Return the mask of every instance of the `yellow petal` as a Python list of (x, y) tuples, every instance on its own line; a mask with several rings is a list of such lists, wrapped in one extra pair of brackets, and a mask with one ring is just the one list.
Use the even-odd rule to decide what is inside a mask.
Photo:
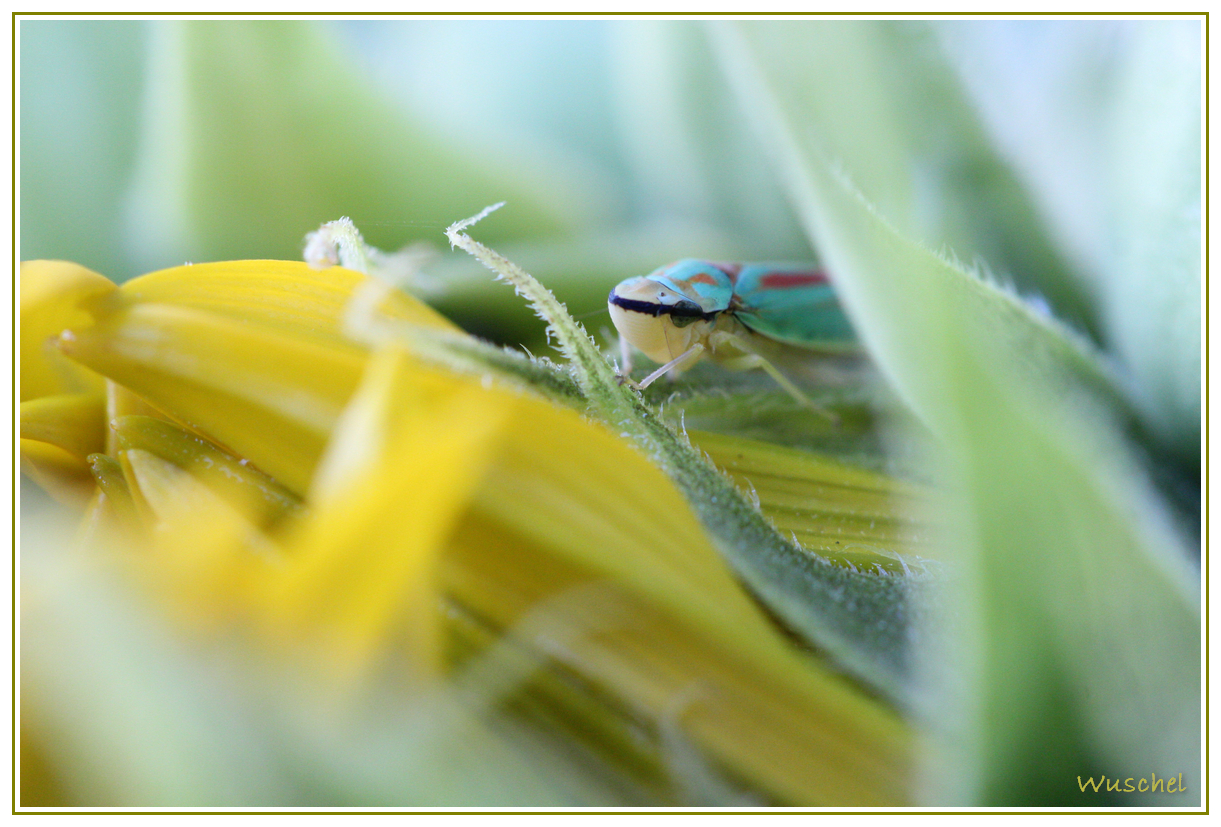
[[(133, 304), (170, 304), (202, 310), (259, 325), (276, 328), (290, 335), (322, 340), (333, 345), (352, 346), (354, 340), (343, 331), (354, 291), (368, 280), (363, 274), (340, 267), (316, 270), (302, 262), (257, 260), (186, 265), (151, 273), (129, 281), (120, 288), (124, 301)], [(431, 308), (401, 292), (391, 291), (377, 310), (379, 314), (416, 325), (457, 330), (455, 326)]]
[(95, 539), (105, 545), (117, 541), (137, 542), (145, 538), (139, 534), (141, 521), (139, 510), (121, 464), (112, 457), (104, 454), (93, 454), (87, 458), (98, 490), (83, 521), (86, 544)]
[[(75, 359), (118, 383), (173, 419), (201, 433), (252, 462), (299, 494), (304, 492), (335, 418), (354, 390), (364, 366), (365, 347), (344, 333), (353, 290), (366, 281), (363, 275), (339, 268), (318, 271), (296, 262), (250, 261), (184, 266), (146, 275), (125, 284), (118, 293), (92, 307), (96, 325), (80, 324), (59, 339), (60, 348)], [(377, 312), (412, 324), (452, 329), (452, 325), (428, 307), (402, 293), (390, 293)]]
[(94, 482), (88, 464), (84, 459), (52, 444), (35, 440), (21, 439), (20, 444), (21, 470), (58, 501), (75, 508), (83, 508), (94, 493)]
[[(498, 630), (550, 665), (535, 685), (557, 718), (594, 719), (593, 732), (577, 731), (617, 762), (660, 760), (683, 781), (698, 784), (711, 778), (747, 778), (753, 787), (789, 804), (905, 803), (912, 756), (910, 733), (892, 712), (793, 648), (735, 580), (707, 539), (685, 501), (660, 471), (622, 441), (570, 411), (525, 399), (473, 499), (471, 513), (460, 522), (443, 566), (444, 592), (455, 605), (452, 616), (470, 618), (459, 630), (477, 637), (480, 623)], [(640, 719), (655, 726), (660, 744), (651, 748), (641, 743)], [(587, 686), (584, 694), (565, 685), (565, 674)], [(590, 712), (591, 694), (610, 708)]]
[(244, 509), (249, 519), (263, 527), (299, 511), (301, 501), (276, 482), (241, 459), (228, 454), (202, 438), (164, 420), (143, 416), (124, 416), (111, 421), (119, 451), (141, 449), (181, 468), (237, 508)]
[(304, 493), (334, 421), (355, 388), (365, 363), (361, 353), (336, 347), (191, 308), (157, 304), (137, 304), (106, 315), (98, 324), (61, 336), (60, 347), (74, 359), (125, 386), (188, 427), (205, 434), (237, 456), (244, 457), (298, 494)]
[[(446, 376), (446, 390), (421, 397), (419, 379), (428, 373), (399, 351), (386, 349), (375, 356), (367, 378), (333, 444), (340, 451), (359, 445), (373, 450), (358, 452), (363, 471), (332, 480), (288, 547), (289, 562), (269, 582), (261, 603), (269, 633), (293, 646), (306, 646), (342, 684), (366, 674), (378, 655), (389, 655), (393, 644), (406, 649), (396, 661), (416, 679), (433, 675), (438, 671), (438, 606), (435, 581), (436, 559), (457, 518), (467, 506), (470, 491), (481, 477), (496, 437), (518, 403), (511, 395), (487, 393), (477, 383)], [(361, 432), (345, 435), (344, 428)]]
[(913, 483), (811, 453), (770, 443), (707, 432), (688, 431), (690, 439), (746, 491), (755, 491), (761, 509), (784, 535), (793, 534), (804, 547), (838, 563), (863, 569), (899, 572), (935, 558), (934, 529), (921, 518), (932, 513), (931, 492)]
[(73, 394), (42, 397), (20, 403), (20, 434), (22, 439), (50, 443), (83, 460), (90, 454), (102, 451), (105, 443), (104, 415), (105, 411), (104, 400), (100, 394)]
[(151, 518), (151, 548), (138, 549), (130, 563), (138, 565), (138, 570), (148, 581), (150, 594), (172, 615), (195, 630), (214, 633), (234, 627), (250, 617), (249, 597), (253, 583), (263, 578), (282, 561), (283, 555), (274, 542), (248, 519), (244, 509), (232, 506), (189, 472), (146, 451), (135, 449), (121, 452), (119, 459), (136, 499)]
[(104, 441), (103, 415), (104, 405), (100, 394), (73, 394), (43, 397), (22, 402), (20, 409), (20, 445), (22, 470), (57, 500), (76, 507), (82, 507), (93, 494), (91, 478), (87, 456), (103, 449)]
[(66, 261), (24, 261), (20, 268), (20, 332), (21, 400), (25, 401), (43, 396), (101, 390), (101, 378), (66, 359), (50, 343), (63, 329), (86, 323), (88, 316), (82, 305), (116, 290), (116, 286), (106, 278), (81, 266)]

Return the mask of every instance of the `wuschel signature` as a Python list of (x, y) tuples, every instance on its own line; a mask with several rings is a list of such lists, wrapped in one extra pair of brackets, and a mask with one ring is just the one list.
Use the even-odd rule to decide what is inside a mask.
[(1172, 793), (1185, 791), (1182, 782), (1182, 774), (1178, 773), (1176, 777), (1164, 778), (1158, 778), (1154, 772), (1149, 778), (1139, 778), (1114, 779), (1103, 776), (1096, 780), (1092, 776), (1083, 780), (1081, 776), (1076, 777), (1082, 793), (1091, 788), (1094, 792), (1163, 792)]

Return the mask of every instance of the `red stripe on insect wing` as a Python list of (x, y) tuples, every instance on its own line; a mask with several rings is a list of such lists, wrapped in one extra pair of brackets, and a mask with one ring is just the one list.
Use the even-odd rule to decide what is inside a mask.
[(793, 273), (779, 272), (769, 273), (760, 277), (758, 283), (760, 288), (771, 289), (781, 289), (801, 287), (828, 283), (828, 277), (821, 271), (807, 272)]

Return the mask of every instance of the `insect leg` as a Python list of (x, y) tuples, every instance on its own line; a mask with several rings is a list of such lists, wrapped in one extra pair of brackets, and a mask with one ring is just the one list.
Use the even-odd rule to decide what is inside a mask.
[(662, 376), (700, 358), (705, 351), (704, 344), (696, 343), (689, 349), (674, 359), (659, 368), (647, 376), (637, 386), (642, 389), (647, 387)]
[(619, 346), (621, 358), (621, 364), (620, 373), (621, 377), (629, 377), (632, 370), (632, 357), (631, 346), (626, 337), (619, 333)]
[(800, 389), (769, 361), (758, 353), (751, 353), (746, 355), (729, 360), (723, 360), (721, 364), (732, 370), (745, 370), (753, 368), (762, 368), (778, 384), (798, 402), (830, 420), (835, 424), (839, 424), (839, 416), (810, 400)]

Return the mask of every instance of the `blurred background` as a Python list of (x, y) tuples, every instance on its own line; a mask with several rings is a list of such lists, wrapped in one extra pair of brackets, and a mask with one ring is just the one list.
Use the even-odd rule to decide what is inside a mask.
[[(758, 133), (767, 128), (737, 103), (706, 25), (653, 21), (503, 21), (211, 22), (26, 20), (20, 25), (21, 255), (74, 260), (118, 280), (185, 261), (299, 257), (303, 234), (344, 214), (383, 249), (423, 240), (444, 249), (442, 228), (499, 200), (510, 205), (480, 227), (481, 237), (530, 269), (580, 313), (601, 309), (610, 285), (681, 256), (737, 261), (815, 258)], [(1029, 293), (1118, 359), (1156, 429), (1187, 463), (1199, 453), (1199, 27), (1193, 20), (807, 22), (795, 25), (793, 77), (822, 72), (818, 97), (807, 101), (834, 158), (891, 223), (931, 249), (945, 249)], [(460, 255), (433, 266), (444, 288), (430, 298), (468, 328), (501, 341), (537, 341), (539, 326)]]
[[(20, 256), (72, 260), (118, 281), (186, 262), (255, 258), (300, 259), (304, 235), (326, 221), (349, 215), (371, 243), (386, 250), (424, 241), (437, 249), (416, 291), (466, 329), (499, 342), (540, 347), (543, 325), (512, 293), (444, 241), (443, 228), (500, 200), (508, 205), (479, 225), (476, 236), (537, 276), (578, 314), (602, 311), (611, 285), (680, 257), (746, 260), (817, 260), (791, 181), (775, 158), (774, 126), (746, 105), (716, 24), (630, 20), (173, 21), (32, 19), (19, 22)], [(773, 89), (807, 116), (792, 131), (813, 131), (835, 166), (898, 233), (997, 279), (1097, 349), (1138, 412), (1133, 440), (1184, 535), (1198, 542), (1201, 385), (1201, 24), (1193, 20), (990, 21), (787, 21), (750, 24), (749, 31), (769, 57)], [(610, 325), (594, 316), (584, 322), (593, 332)]]

